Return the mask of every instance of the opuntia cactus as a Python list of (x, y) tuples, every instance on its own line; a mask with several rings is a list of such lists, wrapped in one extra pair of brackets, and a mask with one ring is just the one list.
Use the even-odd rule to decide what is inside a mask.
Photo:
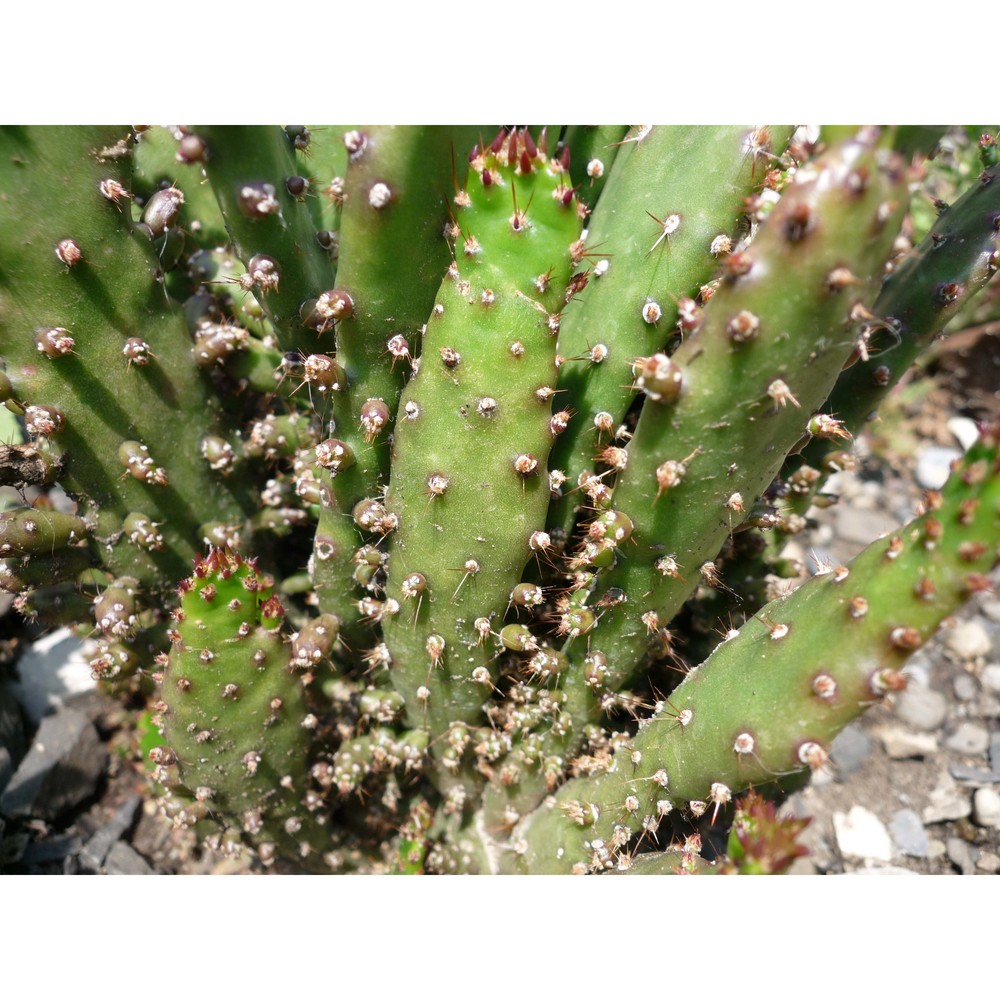
[[(27, 442), (0, 451), (0, 482), (32, 488), (33, 502), (0, 513), (0, 583), (24, 614), (78, 624), (93, 635), (95, 674), (150, 701), (165, 743), (152, 751), (165, 812), (220, 852), (247, 851), (266, 870), (506, 873), (784, 871), (796, 856), (801, 822), (776, 819), (773, 802), (788, 776), (824, 766), (830, 742), (849, 721), (905, 684), (904, 661), (971, 593), (988, 588), (1000, 541), (1000, 471), (996, 429), (986, 428), (943, 492), (926, 494), (922, 516), (845, 566), (826, 566), (789, 596), (764, 606), (767, 574), (788, 574), (768, 531), (808, 529), (810, 504), (881, 401), (926, 345), (996, 272), (1000, 239), (1000, 183), (986, 142), (982, 172), (913, 249), (908, 145), (893, 128), (820, 132), (775, 125), (710, 127), (362, 127), (8, 128), (0, 136), (0, 401), (23, 421)], [(720, 616), (750, 616), (706, 657), (680, 632), (690, 600)], [(707, 816), (730, 836), (727, 856), (703, 858), (698, 824)]]

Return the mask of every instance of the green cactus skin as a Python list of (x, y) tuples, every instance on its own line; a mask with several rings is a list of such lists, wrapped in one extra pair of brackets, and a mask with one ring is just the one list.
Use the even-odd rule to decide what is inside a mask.
[[(778, 871), (797, 853), (792, 830), (749, 806), (733, 822), (732, 800), (742, 786), (802, 782), (844, 722), (900, 683), (900, 658), (970, 591), (984, 587), (999, 535), (995, 453), (977, 454), (929, 514), (850, 568), (837, 568), (762, 612), (710, 656), (715, 615), (762, 607), (773, 563), (756, 532), (780, 514), (791, 529), (778, 470), (803, 503), (813, 476), (795, 463), (828, 450), (808, 436), (847, 434), (818, 412), (862, 339), (875, 365), (895, 360), (966, 301), (996, 264), (995, 166), (934, 223), (939, 247), (898, 259), (877, 303), (873, 292), (907, 197), (898, 162), (901, 130), (824, 132), (826, 151), (784, 128), (570, 127), (552, 150), (520, 130), (477, 149), (466, 189), (464, 145), (493, 130), (360, 127), (4, 129), (0, 142), (0, 402), (27, 431), (0, 450), (0, 481), (26, 490), (17, 507), (0, 509), (0, 585), (22, 615), (91, 631), (94, 673), (120, 697), (146, 698), (153, 673), (162, 684), (156, 710), (169, 741), (154, 751), (167, 813), (223, 851), (251, 848), (270, 871)], [(667, 833), (716, 824), (734, 823), (728, 861), (708, 866), (695, 833), (678, 846)], [(948, 199), (978, 150), (951, 131), (962, 160), (923, 179), (923, 191)], [(206, 543), (212, 549), (178, 599), (164, 594)], [(244, 213), (244, 186), (277, 212)], [(586, 171), (597, 152), (606, 153), (603, 177)], [(223, 217), (237, 246), (221, 246)]]
[[(500, 135), (489, 148), (474, 155), (467, 189), (456, 198), (454, 263), (442, 285), (424, 336), (419, 371), (409, 382), (401, 400), (386, 509), (399, 523), (392, 537), (386, 596), (398, 602), (399, 612), (382, 623), (393, 664), (393, 684), (405, 697), (409, 721), (441, 734), (451, 721), (480, 721), (481, 707), (489, 692), (489, 666), (497, 652), (489, 630), (497, 630), (530, 555), (531, 533), (543, 529), (549, 494), (545, 463), (551, 440), (549, 424), (556, 372), (554, 335), (572, 267), (571, 248), (582, 228), (562, 164), (546, 158), (527, 132)], [(407, 598), (406, 583), (417, 573), (424, 577), (417, 591)], [(472, 673), (482, 666), (485, 674), (477, 681)]]
[(802, 451), (787, 460), (780, 476), (791, 488), (784, 503), (784, 515), (805, 515), (830, 471), (844, 467), (839, 454), (845, 440), (861, 432), (876, 416), (881, 402), (898, 383), (918, 355), (944, 330), (949, 321), (985, 287), (997, 270), (1000, 259), (1000, 166), (986, 169), (956, 202), (943, 211), (927, 238), (893, 268), (872, 308), (870, 321), (864, 326), (859, 344), (822, 408), (835, 422), (831, 434), (816, 433)]
[[(791, 136), (791, 128), (735, 126), (696, 129), (664, 125), (622, 145), (616, 157), (598, 207), (589, 223), (587, 241), (591, 279), (577, 306), (568, 310), (560, 329), (558, 351), (564, 361), (560, 369), (560, 403), (575, 414), (553, 448), (552, 466), (565, 472), (571, 490), (581, 473), (592, 470), (602, 445), (614, 444), (613, 437), (634, 397), (628, 370), (635, 358), (661, 352), (678, 329), (679, 305), (686, 296), (684, 324), (699, 310), (693, 301), (729, 250), (738, 244), (737, 224), (745, 210), (744, 201), (762, 181)], [(581, 502), (581, 493), (573, 492), (565, 501), (553, 503), (548, 525), (569, 530), (572, 525), (574, 506)], [(594, 421), (601, 413), (610, 415), (605, 430), (599, 430)]]
[[(749, 272), (723, 285), (710, 302), (703, 329), (671, 356), (684, 381), (675, 404), (647, 400), (628, 448), (628, 463), (616, 481), (612, 503), (634, 524), (626, 555), (601, 577), (597, 599), (613, 587), (623, 591), (627, 599), (603, 616), (591, 642), (609, 658), (608, 685), (615, 687), (665, 627), (700, 580), (700, 566), (714, 556), (776, 474), (785, 455), (801, 437), (804, 423), (825, 397), (856, 342), (850, 319), (851, 307), (876, 286), (906, 205), (903, 176), (894, 162), (883, 173), (866, 143), (851, 141), (798, 173), (746, 254)], [(685, 464), (686, 472), (662, 467), (668, 461)], [(663, 566), (663, 557), (673, 558), (677, 566)]]
[[(357, 626), (356, 593), (339, 560), (322, 557), (331, 543), (345, 551), (358, 546), (362, 538), (348, 521), (355, 504), (381, 494), (388, 480), (391, 431), (405, 377), (419, 352), (420, 332), (429, 314), (450, 259), (448, 243), (440, 237), (448, 216), (447, 193), (464, 180), (465, 167), (458, 173), (454, 159), (472, 144), (477, 130), (469, 128), (375, 126), (344, 132), (341, 142), (351, 152), (344, 180), (340, 239), (343, 261), (338, 271), (338, 292), (344, 305), (336, 326), (336, 356), (346, 375), (346, 389), (333, 394), (331, 411), (336, 439), (347, 445), (354, 461), (323, 477), (336, 502), (321, 511), (311, 570), (322, 608), (338, 615), (348, 628), (355, 629), (355, 642), (375, 643), (369, 628), (367, 640)], [(376, 427), (366, 416), (370, 404), (384, 407), (387, 418)]]
[[(40, 553), (34, 553), (30, 556), (6, 556), (0, 559), (0, 590), (13, 594), (70, 580), (91, 566), (93, 561), (90, 551), (83, 547), (67, 547), (53, 554), (51, 547)], [(0, 516), (0, 551), (6, 544), (7, 512)], [(31, 516), (38, 517), (39, 513), (44, 517), (53, 512), (41, 512), (33, 511)]]
[[(81, 501), (80, 515), (88, 524), (95, 554), (116, 575), (129, 575), (159, 589), (182, 575), (199, 548), (198, 524), (213, 518), (241, 524), (247, 500), (243, 489), (225, 489), (197, 453), (200, 438), (217, 430), (210, 388), (191, 361), (190, 340), (179, 315), (169, 310), (161, 287), (153, 280), (154, 263), (148, 241), (133, 233), (128, 204), (131, 138), (128, 129), (111, 127), (72, 129), (9, 127), (0, 134), (0, 186), (7, 196), (0, 202), (0, 257), (3, 261), (0, 303), (4, 331), (1, 349), (15, 397), (39, 445), (65, 457), (60, 482)], [(128, 513), (141, 510), (159, 526), (161, 540), (157, 548), (138, 547), (122, 529)], [(148, 444), (155, 463), (124, 468), (117, 457), (126, 439)], [(125, 352), (138, 339), (148, 346), (145, 359)], [(179, 413), (184, 413), (183, 431), (167, 439)], [(18, 205), (45, 206), (45, 211), (21, 212)]]
[[(272, 323), (283, 350), (297, 350), (307, 355), (317, 349), (317, 333), (304, 326), (300, 313), (303, 303), (334, 287), (335, 269), (329, 254), (319, 243), (315, 234), (323, 228), (318, 205), (311, 199), (299, 199), (289, 192), (286, 181), (299, 176), (293, 141), (277, 126), (195, 126), (190, 131), (205, 142), (204, 168), (217, 198), (235, 251), (252, 277), (257, 272), (254, 259), (268, 258), (277, 265), (277, 273), (269, 268), (263, 281), (254, 282), (253, 291)], [(276, 288), (270, 278), (277, 274)]]
[[(672, 808), (690, 808), (690, 803), (721, 807), (733, 792), (824, 763), (828, 744), (843, 727), (888, 693), (906, 684), (901, 669), (910, 653), (928, 640), (940, 624), (974, 592), (988, 586), (986, 574), (998, 561), (1000, 533), (1000, 471), (995, 439), (973, 449), (928, 511), (890, 538), (874, 542), (846, 568), (834, 567), (758, 613), (684, 680), (641, 726), (637, 735), (614, 754), (605, 774), (568, 781), (551, 802), (513, 834), (526, 847), (516, 866), (536, 873), (568, 871), (578, 864), (599, 868), (614, 863), (612, 843), (622, 846), (642, 827), (645, 817), (655, 817), (661, 799)], [(595, 821), (585, 827), (569, 818), (576, 814)]]
[(360, 130), (355, 124), (306, 128), (304, 134), (299, 126), (285, 126), (286, 135), (292, 135), (299, 175), (309, 180), (308, 191), (304, 197), (318, 200), (321, 226), (332, 240), (327, 251), (335, 263), (339, 255), (339, 236), (344, 198), (344, 185), (350, 154), (344, 137)]
[[(983, 288), (1000, 266), (1000, 165), (986, 169), (965, 193), (940, 215), (929, 236), (892, 270), (871, 310), (874, 318), (865, 332), (864, 353), (839, 378), (824, 410), (840, 419), (849, 431), (856, 433), (873, 417), (884, 396), (896, 385), (916, 358), (966, 302)], [(822, 441), (808, 451), (804, 459), (817, 461)]]
[[(546, 736), (537, 760), (567, 761), (583, 742), (585, 725), (599, 721), (599, 697), (627, 685), (653, 645), (665, 652), (668, 624), (701, 580), (701, 567), (713, 558), (773, 478), (783, 458), (800, 437), (808, 414), (825, 398), (855, 341), (848, 317), (853, 304), (875, 285), (899, 224), (905, 200), (902, 178), (892, 166), (885, 177), (875, 166), (871, 135), (867, 143), (850, 142), (803, 171), (786, 191), (744, 257), (750, 272), (724, 283), (709, 302), (701, 331), (682, 345), (670, 360), (683, 377), (676, 401), (646, 399), (610, 504), (630, 528), (622, 543), (605, 542), (599, 558), (605, 561), (589, 603), (592, 626), (564, 649), (573, 664), (562, 685), (565, 712), (576, 724)], [(505, 814), (524, 815), (550, 790), (538, 771), (514, 785), (492, 782), (486, 796), (488, 825), (497, 826)], [(857, 284), (830, 289), (829, 275), (848, 266)], [(745, 320), (756, 333), (744, 339), (732, 331)]]
[(73, 515), (56, 511), (35, 510), (31, 508), (19, 508), (0, 514), (0, 556), (15, 556), (50, 555), (86, 538), (90, 532), (82, 519)]
[[(212, 189), (205, 181), (201, 160), (184, 158), (184, 151), (190, 148), (191, 139), (162, 126), (153, 126), (139, 133), (134, 155), (133, 195), (144, 204), (154, 192), (166, 186), (176, 187), (184, 192), (184, 204), (176, 224), (194, 236), (203, 245), (223, 246), (228, 241), (225, 224)], [(137, 222), (141, 220), (141, 206), (136, 206), (135, 215)]]
[(623, 147), (628, 128), (618, 125), (601, 125), (597, 126), (567, 126), (560, 141), (560, 146), (569, 150), (571, 176), (580, 198), (592, 212), (597, 204), (605, 186), (618, 151)]
[(162, 772), (160, 779), (171, 788), (173, 804), (167, 807), (182, 822), (193, 824), (208, 815), (224, 825), (220, 843), (251, 842), (265, 863), (279, 855), (309, 859), (321, 830), (306, 804), (309, 730), (317, 721), (309, 715), (301, 679), (290, 670), (288, 646), (279, 633), (284, 613), (272, 592), (272, 582), (258, 572), (253, 562), (214, 548), (206, 559), (197, 560), (194, 574), (181, 585), (181, 601), (162, 687), (162, 732), (168, 748), (155, 753)]
[[(335, 483), (335, 492), (346, 508), (375, 493), (381, 483), (388, 481), (389, 450), (386, 444), (406, 375), (419, 351), (420, 334), (450, 261), (448, 244), (440, 237), (448, 218), (448, 193), (464, 181), (465, 169), (456, 177), (455, 159), (475, 141), (476, 129), (374, 126), (348, 134), (359, 150), (351, 155), (345, 179), (340, 238), (344, 259), (338, 270), (338, 285), (350, 302), (336, 328), (337, 357), (347, 376), (348, 391), (336, 395), (333, 411), (339, 434), (355, 452), (356, 464)], [(382, 399), (388, 407), (391, 420), (372, 437), (359, 422), (360, 409), (368, 399)], [(393, 354), (388, 342), (399, 334), (411, 345), (412, 356)]]

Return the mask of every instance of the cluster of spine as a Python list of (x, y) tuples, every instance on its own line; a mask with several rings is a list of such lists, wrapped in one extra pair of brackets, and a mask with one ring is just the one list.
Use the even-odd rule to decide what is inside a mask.
[[(819, 145), (788, 127), (572, 127), (563, 131), (482, 128), (196, 126), (173, 129), (4, 129), (1, 140), (0, 402), (22, 418), (28, 441), (0, 452), (0, 483), (22, 487), (27, 502), (0, 513), (0, 583), (27, 616), (90, 623), (95, 674), (134, 692), (154, 669), (166, 746), (155, 751), (169, 813), (223, 850), (250, 845), (262, 862), (318, 871), (701, 871), (697, 821), (728, 814), (738, 791), (823, 762), (829, 741), (848, 720), (900, 684), (901, 659), (986, 578), (998, 537), (995, 453), (978, 453), (917, 523), (760, 613), (664, 696), (665, 666), (695, 663), (695, 636), (677, 636), (679, 612), (697, 590), (702, 614), (737, 589), (756, 610), (778, 565), (760, 531), (798, 531), (824, 472), (845, 462), (849, 440), (920, 351), (997, 270), (1000, 194), (990, 143), (980, 143), (985, 169), (879, 286), (908, 207), (904, 133), (825, 129)], [(796, 855), (793, 830), (754, 801), (736, 817), (729, 863), (737, 871), (781, 871)], [(689, 824), (679, 847), (667, 830), (678, 816)], [(845, 655), (820, 663), (820, 651), (843, 643)], [(194, 564), (176, 602), (171, 587)]]

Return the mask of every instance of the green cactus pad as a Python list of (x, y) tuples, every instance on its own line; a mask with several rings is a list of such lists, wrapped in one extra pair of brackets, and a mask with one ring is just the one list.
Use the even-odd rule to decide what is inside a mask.
[(310, 719), (301, 680), (289, 668), (289, 647), (279, 633), (284, 610), (272, 593), (272, 582), (258, 572), (254, 563), (216, 548), (196, 563), (194, 574), (183, 583), (170, 656), (163, 675), (162, 726), (167, 748), (156, 752), (176, 802), (184, 802), (184, 816), (193, 822), (210, 815), (238, 838), (254, 844), (263, 861), (273, 858), (275, 850), (289, 857), (309, 856), (316, 822), (306, 803)]
[[(247, 501), (243, 489), (221, 489), (203, 462), (195, 461), (201, 437), (218, 429), (209, 387), (192, 362), (188, 335), (179, 312), (172, 310), (156, 278), (156, 265), (148, 239), (134, 233), (128, 205), (132, 138), (126, 128), (71, 129), (7, 127), (0, 134), (0, 186), (7, 196), (0, 201), (0, 256), (4, 260), (0, 296), (3, 337), (0, 345), (13, 393), (39, 446), (65, 458), (60, 482), (80, 500), (80, 513), (100, 543), (100, 557), (116, 575), (131, 575), (162, 590), (170, 578), (178, 579), (196, 553), (196, 525), (212, 518), (241, 523)], [(167, 486), (125, 474), (116, 457), (127, 439), (152, 445)], [(131, 510), (144, 510), (159, 526), (165, 544), (155, 551), (134, 546), (121, 528)], [(168, 445), (164, 439), (181, 412), (186, 416)], [(148, 348), (140, 362), (132, 349), (137, 339)], [(27, 204), (38, 208), (30, 213), (16, 208)]]
[[(409, 719), (438, 733), (452, 720), (478, 721), (496, 651), (489, 630), (497, 628), (530, 554), (531, 533), (543, 528), (549, 493), (545, 462), (551, 441), (549, 423), (555, 379), (555, 336), (572, 267), (571, 247), (581, 231), (573, 193), (560, 163), (549, 161), (526, 132), (506, 134), (473, 157), (468, 187), (458, 197), (452, 233), (456, 255), (427, 324), (418, 372), (407, 386), (400, 404), (387, 509), (399, 521), (391, 543), (387, 596), (398, 602), (399, 613), (383, 623), (397, 687), (405, 695)], [(407, 600), (403, 584), (416, 573), (426, 581), (419, 595)]]

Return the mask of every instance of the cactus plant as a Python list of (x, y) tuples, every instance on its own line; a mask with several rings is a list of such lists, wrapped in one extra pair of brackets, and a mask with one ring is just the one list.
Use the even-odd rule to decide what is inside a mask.
[[(496, 128), (195, 126), (173, 129), (4, 128), (0, 139), (0, 401), (23, 422), (27, 442), (0, 451), (1, 482), (31, 488), (32, 501), (0, 513), (0, 581), (24, 615), (77, 624), (94, 637), (93, 671), (106, 682), (148, 698), (165, 742), (152, 750), (164, 811), (218, 851), (247, 851), (262, 868), (282, 871), (507, 872), (783, 871), (797, 855), (800, 823), (777, 820), (772, 803), (787, 776), (823, 766), (830, 741), (851, 719), (904, 684), (903, 662), (970, 593), (987, 588), (1000, 543), (1000, 464), (995, 430), (986, 429), (942, 494), (928, 494), (920, 517), (846, 566), (828, 566), (788, 597), (764, 606), (764, 576), (782, 568), (769, 529), (806, 525), (811, 500), (884, 396), (923, 348), (996, 272), (1000, 239), (1000, 182), (986, 142), (982, 173), (911, 249), (906, 137), (889, 128), (837, 129), (816, 137), (788, 126)], [(679, 633), (686, 603), (710, 595), (721, 618), (738, 574), (748, 620), (705, 658)], [(696, 824), (704, 816), (731, 832), (726, 857), (701, 858)]]

